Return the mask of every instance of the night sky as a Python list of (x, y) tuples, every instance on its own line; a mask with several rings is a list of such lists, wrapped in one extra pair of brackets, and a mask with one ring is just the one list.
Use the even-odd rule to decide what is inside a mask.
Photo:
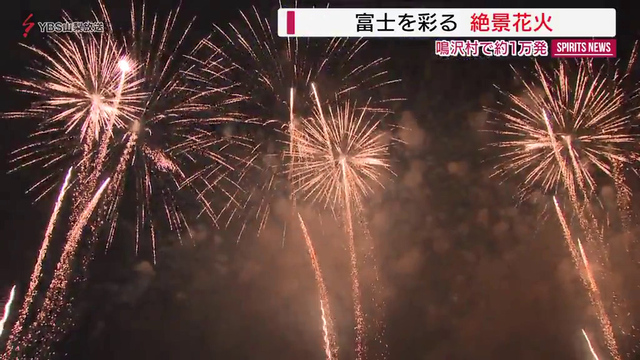
[[(443, 59), (435, 56), (431, 40), (372, 39), (366, 50), (378, 57), (391, 57), (387, 70), (402, 81), (397, 96), (406, 98), (390, 121), (407, 129), (399, 135), (405, 142), (396, 152), (392, 163), (395, 174), (371, 201), (369, 216), (380, 272), (377, 283), (365, 266), (362, 279), (379, 287), (386, 304), (386, 336), (388, 359), (488, 359), (589, 359), (589, 353), (580, 330), (586, 327), (597, 343), (598, 352), (606, 359), (604, 343), (598, 336), (598, 326), (563, 243), (561, 230), (549, 210), (549, 196), (518, 204), (517, 181), (490, 178), (493, 154), (484, 150), (492, 135), (485, 133), (487, 117), (482, 108), (496, 104), (497, 86), (513, 87), (511, 68), (531, 65), (529, 59)], [(118, 240), (125, 244), (107, 255), (98, 255), (88, 285), (79, 297), (77, 324), (59, 346), (69, 359), (323, 359), (315, 285), (304, 243), (282, 242), (279, 224), (270, 224), (261, 236), (236, 242), (235, 230), (219, 230), (199, 221), (201, 237), (182, 246), (166, 239), (158, 252), (158, 265), (153, 269), (148, 265), (149, 254), (132, 255), (131, 235), (123, 231)], [(0, 125), (1, 185), (0, 226), (0, 304), (13, 284), (26, 287), (54, 199), (51, 195), (34, 204), (36, 195), (25, 193), (39, 176), (37, 168), (8, 174), (12, 150), (24, 145), (35, 125), (25, 120), (1, 120)], [(60, 19), (61, 9), (82, 15), (91, 9), (87, 1), (14, 1), (2, 10), (1, 50), (5, 53), (0, 75), (21, 75), (31, 56), (18, 44), (43, 45), (42, 34), (34, 30), (24, 40), (22, 22), (30, 12), (36, 21)], [(328, 284), (343, 359), (351, 358), (353, 336), (346, 250), (338, 240), (340, 230), (324, 224), (309, 212), (311, 236), (317, 238), (319, 258)], [(349, 0), (330, 3), (332, 7), (611, 7), (618, 9), (618, 55), (625, 60), (640, 32), (640, 28), (628, 1), (536, 2), (438, 2)], [(278, 3), (245, 1), (204, 2), (184, 1), (181, 7), (182, 22), (197, 16), (191, 38), (207, 36), (213, 22), (222, 25), (239, 20), (239, 11), (255, 6), (274, 19)], [(0, 112), (26, 109), (30, 100), (5, 85), (0, 87)], [(105, 2), (116, 24), (128, 22), (130, 2), (117, 0)], [(166, 13), (178, 4), (164, 1), (150, 3), (148, 11)], [(631, 353), (640, 341), (629, 335), (619, 342), (623, 353)], [(629, 291), (629, 307), (639, 308), (636, 288), (640, 281), (639, 277)], [(639, 320), (619, 320), (628, 328)], [(299, 7), (327, 4), (302, 2)]]

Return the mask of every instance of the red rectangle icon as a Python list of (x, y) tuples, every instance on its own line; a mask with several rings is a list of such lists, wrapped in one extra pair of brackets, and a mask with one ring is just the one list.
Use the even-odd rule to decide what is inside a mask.
[(287, 35), (294, 35), (295, 33), (295, 12), (293, 11), (287, 11), (286, 24), (286, 31)]
[(555, 39), (551, 41), (551, 57), (574, 58), (603, 58), (616, 57), (616, 39)]

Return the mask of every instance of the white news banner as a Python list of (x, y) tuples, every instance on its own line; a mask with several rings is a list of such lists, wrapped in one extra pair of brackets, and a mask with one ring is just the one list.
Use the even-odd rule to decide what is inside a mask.
[(429, 9), (407, 8), (372, 8), (368, 9), (316, 8), (283, 8), (278, 10), (278, 35), (282, 37), (431, 37), (440, 38), (476, 38), (480, 37), (511, 38), (519, 37), (528, 38), (597, 37), (616, 37), (616, 10), (612, 8), (550, 9), (453, 9), (433, 8)]

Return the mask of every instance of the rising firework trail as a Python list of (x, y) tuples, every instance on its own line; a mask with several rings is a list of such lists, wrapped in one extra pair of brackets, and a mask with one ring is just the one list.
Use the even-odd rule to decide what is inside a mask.
[(344, 198), (344, 208), (345, 221), (348, 238), (348, 246), (350, 254), (352, 289), (354, 304), (354, 312), (356, 319), (356, 350), (357, 358), (361, 359), (365, 356), (366, 350), (365, 343), (366, 327), (361, 300), (361, 293), (358, 269), (357, 251), (356, 251), (351, 204), (351, 189), (346, 174), (348, 170), (346, 166), (346, 159), (342, 158), (340, 162), (341, 171), (343, 176)]
[(322, 315), (323, 331), (323, 336), (325, 347), (326, 360), (333, 360), (337, 359), (337, 348), (332, 316), (330, 311), (328, 294), (326, 288), (318, 260), (314, 249), (313, 244), (301, 215), (298, 212), (298, 217), (303, 233), (314, 271), (320, 297), (320, 306)]
[(586, 332), (583, 328), (582, 330), (582, 333), (585, 340), (591, 353), (594, 358), (594, 360), (600, 360), (596, 353)]
[(72, 168), (69, 169), (61, 187), (45, 232), (44, 238), (40, 248), (36, 263), (30, 279), (29, 287), (25, 295), (24, 300), (18, 319), (14, 325), (11, 334), (7, 343), (7, 349), (12, 348), (13, 343), (22, 332), (24, 324), (28, 315), (35, 296), (42, 276), (42, 272), (43, 262), (48, 251), (54, 228), (56, 224), (59, 212), (65, 197), (71, 176), (72, 172)]
[(356, 351), (358, 359), (362, 359), (366, 352), (365, 336), (366, 330), (362, 304), (354, 226), (354, 214), (361, 214), (363, 198), (372, 192), (374, 183), (380, 185), (382, 170), (388, 169), (388, 145), (384, 139), (384, 134), (380, 129), (380, 121), (370, 120), (367, 108), (360, 109), (347, 103), (329, 109), (329, 114), (325, 114), (316, 86), (312, 86), (316, 105), (314, 116), (302, 120), (290, 136), (293, 143), (289, 148), (293, 150), (290, 178), (294, 187), (294, 195), (301, 200), (308, 200), (314, 203), (322, 203), (341, 215), (346, 231), (350, 255), (352, 290), (356, 328)]
[(611, 355), (616, 360), (621, 360), (610, 319), (607, 313), (597, 284), (591, 267), (579, 239), (576, 246), (569, 227), (556, 197), (554, 195), (554, 203), (557, 215), (563, 229), (565, 237), (565, 241), (569, 248), (574, 264), (579, 272), (582, 280), (588, 291), (592, 304), (596, 310), (598, 318), (600, 322), (601, 328)]
[(611, 355), (614, 360), (621, 360), (618, 349), (613, 328), (610, 320), (603, 303), (600, 291), (592, 272), (590, 264), (579, 239), (578, 240), (578, 245), (590, 288), (590, 292), (592, 297), (592, 302), (596, 308), (601, 325), (605, 338), (606, 343)]
[(615, 162), (614, 171), (614, 183), (616, 190), (616, 201), (620, 216), (622, 227), (625, 234), (624, 243), (624, 247), (627, 252), (630, 252), (630, 247), (632, 223), (631, 199), (632, 195), (631, 189), (626, 184), (626, 179), (624, 173), (624, 166), (619, 162)]
[(0, 336), (3, 334), (5, 325), (10, 313), (11, 307), (15, 297), (16, 287), (14, 284), (10, 292), (9, 298), (5, 304), (4, 309), (3, 316), (1, 320), (0, 318)]
[(364, 264), (370, 268), (374, 276), (374, 281), (371, 285), (371, 297), (373, 308), (373, 313), (371, 317), (372, 332), (376, 334), (375, 338), (381, 346), (380, 353), (382, 359), (388, 358), (388, 346), (385, 339), (385, 310), (386, 306), (382, 294), (382, 284), (380, 280), (380, 273), (375, 254), (374, 240), (369, 230), (368, 222), (363, 213), (359, 213), (358, 220), (361, 225), (361, 228), (364, 234), (364, 239), (368, 245), (368, 250), (365, 254)]
[(73, 262), (78, 245), (82, 238), (82, 235), (98, 203), (103, 192), (109, 183), (110, 179), (106, 179), (102, 184), (69, 232), (67, 236), (67, 240), (60, 260), (54, 274), (54, 277), (46, 295), (45, 301), (36, 318), (36, 322), (32, 326), (32, 330), (25, 340), (27, 344), (34, 340), (33, 337), (37, 334), (42, 336), (45, 344), (43, 351), (49, 351), (48, 347), (60, 330), (61, 325), (57, 324), (58, 317), (57, 315), (66, 309), (66, 296), (68, 289), (68, 285), (71, 279)]
[(557, 197), (554, 196), (553, 199), (556, 212), (557, 215), (562, 227), (566, 243), (570, 251), (571, 256), (575, 266), (579, 270), (581, 266), (580, 254), (574, 242), (569, 225), (568, 224), (560, 207)]

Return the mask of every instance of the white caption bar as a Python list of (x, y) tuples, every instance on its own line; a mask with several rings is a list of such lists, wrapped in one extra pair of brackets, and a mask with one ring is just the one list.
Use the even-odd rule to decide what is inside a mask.
[(429, 9), (407, 8), (373, 8), (369, 9), (315, 8), (299, 8), (289, 9), (283, 8), (278, 10), (278, 35), (282, 37), (423, 37), (450, 38), (475, 38), (480, 37), (509, 38), (608, 37), (616, 37), (616, 10), (612, 8), (586, 9), (453, 9), (435, 8)]

